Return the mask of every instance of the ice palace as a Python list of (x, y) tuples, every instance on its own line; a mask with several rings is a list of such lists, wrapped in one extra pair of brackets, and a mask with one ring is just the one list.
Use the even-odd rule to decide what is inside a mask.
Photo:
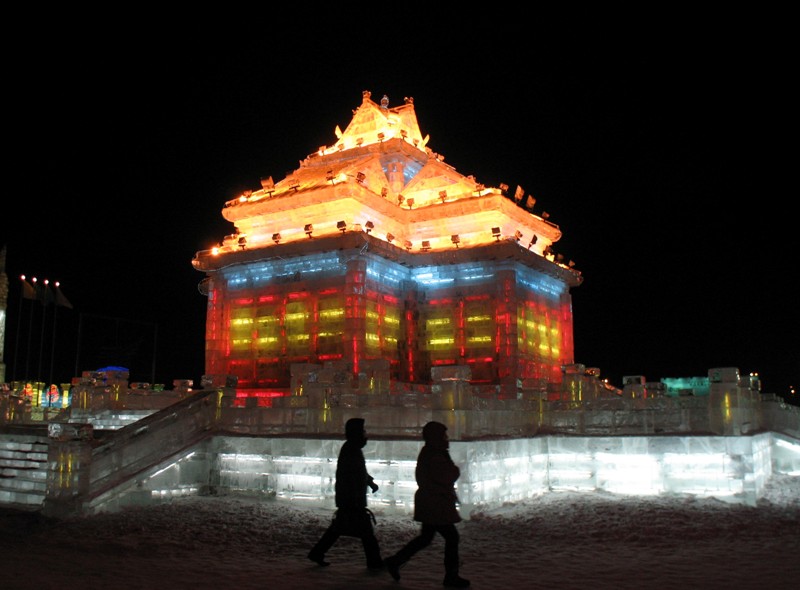
[(236, 228), (217, 247), (197, 252), (191, 264), (204, 275), (199, 288), (207, 298), (205, 377), (197, 390), (190, 381), (176, 380), (172, 391), (156, 391), (150, 384), (130, 383), (124, 368), (87, 372), (74, 380), (69, 407), (45, 408), (9, 395), (2, 403), (0, 504), (39, 509), (52, 516), (115, 510), (128, 505), (160, 503), (182, 495), (244, 494), (332, 507), (335, 465), (346, 419), (365, 417), (371, 441), (363, 451), (381, 490), (369, 499), (374, 511), (411, 511), (415, 488), (414, 469), (422, 425), (433, 419), (448, 425), (453, 459), (463, 468), (458, 484), (463, 514), (556, 490), (605, 491), (624, 494), (695, 494), (754, 505), (772, 473), (800, 475), (800, 414), (775, 395), (761, 393), (757, 375), (742, 376), (735, 367), (710, 368), (706, 377), (648, 382), (643, 375), (626, 376), (619, 390), (573, 358), (571, 290), (583, 281), (574, 263), (555, 251), (561, 231), (521, 188), (489, 187), (456, 171), (419, 131), (413, 98), (394, 108), (386, 96), (376, 103), (367, 90), (344, 131), (336, 126), (334, 142), (311, 153), (284, 179), (262, 178), (259, 187), (225, 203), (221, 214)]

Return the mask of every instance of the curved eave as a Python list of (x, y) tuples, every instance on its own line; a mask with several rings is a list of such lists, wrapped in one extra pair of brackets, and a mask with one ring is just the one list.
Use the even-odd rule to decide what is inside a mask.
[(226, 210), (226, 218), (235, 224), (240, 233), (247, 234), (249, 242), (254, 245), (271, 240), (272, 234), (281, 233), (285, 240), (304, 239), (303, 227), (311, 223), (317, 231), (317, 235), (336, 231), (337, 221), (344, 221), (349, 227), (371, 221), (382, 235), (393, 233), (397, 239), (414, 241), (435, 239), (457, 234), (464, 236), (482, 234), (488, 237), (493, 227), (498, 227), (504, 237), (514, 236), (516, 231), (524, 232), (526, 240), (535, 234), (546, 244), (556, 243), (563, 235), (557, 226), (531, 213), (504, 196), (496, 193), (459, 199), (415, 208), (403, 207), (354, 182), (319, 187), (315, 190), (242, 204)]

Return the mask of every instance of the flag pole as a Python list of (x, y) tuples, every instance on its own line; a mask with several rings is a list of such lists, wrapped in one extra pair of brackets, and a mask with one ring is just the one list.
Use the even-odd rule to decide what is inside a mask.
[(51, 348), (50, 366), (48, 384), (53, 383), (54, 359), (55, 359), (56, 341), (57, 320), (58, 310), (58, 305), (56, 304), (54, 308)]
[(65, 307), (69, 309), (73, 309), (73, 305), (64, 295), (60, 288), (61, 285), (59, 281), (54, 281), (53, 292), (54, 314), (51, 349), (50, 374), (50, 382), (52, 385), (53, 375), (53, 370), (56, 353), (57, 331), (57, 325), (58, 307)]
[[(30, 308), (29, 321), (29, 325), (27, 339), (26, 359), (25, 368), (25, 378), (26, 380), (30, 378), (29, 372), (30, 370), (30, 362), (31, 344), (33, 325), (33, 303)], [(35, 276), (31, 279), (35, 290), (37, 280)]]
[(74, 376), (80, 376), (79, 369), (80, 358), (81, 348), (81, 344), (83, 324), (83, 313), (79, 313), (79, 317), (77, 333), (76, 352), (75, 364), (74, 371)]
[(153, 355), (152, 364), (151, 383), (155, 384), (156, 364), (157, 345), (158, 337), (158, 324), (154, 322), (153, 345)]
[[(15, 336), (14, 361), (12, 370), (13, 380), (16, 380), (17, 376), (17, 368), (19, 353), (19, 347), (23, 309), (23, 302), (25, 299), (25, 285), (21, 285), (21, 288), (19, 300), (19, 307), (17, 323), (17, 332)], [(25, 282), (25, 275), (21, 275), (21, 280)]]
[(42, 318), (42, 323), (40, 333), (40, 342), (39, 353), (36, 377), (37, 381), (42, 381), (42, 372), (43, 350), (45, 336), (46, 318), (46, 314), (48, 303), (47, 298), (49, 281), (45, 278), (42, 303), (43, 307)]

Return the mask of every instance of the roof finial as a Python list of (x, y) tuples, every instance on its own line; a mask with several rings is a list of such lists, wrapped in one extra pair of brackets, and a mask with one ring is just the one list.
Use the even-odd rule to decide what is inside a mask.
[(384, 94), (381, 100), (381, 108), (386, 109), (387, 109), (389, 104), (389, 100), (388, 95)]

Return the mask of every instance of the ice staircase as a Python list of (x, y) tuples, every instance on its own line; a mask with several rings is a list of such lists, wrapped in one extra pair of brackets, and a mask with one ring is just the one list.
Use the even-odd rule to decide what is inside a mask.
[(40, 509), (43, 504), (47, 490), (48, 456), (49, 441), (46, 428), (41, 426), (17, 426), (6, 428), (4, 435), (0, 437), (0, 506), (6, 506), (18, 509)]
[(221, 394), (215, 390), (205, 390), (116, 430), (96, 433), (89, 424), (52, 423), (48, 425), (49, 446), (48, 457), (53, 468), (48, 471), (47, 492), (42, 508), (46, 516), (61, 517), (74, 514), (111, 511), (121, 506), (119, 488), (136, 482), (137, 477), (163, 462), (179, 456), (213, 434), (219, 408), (217, 401)]

